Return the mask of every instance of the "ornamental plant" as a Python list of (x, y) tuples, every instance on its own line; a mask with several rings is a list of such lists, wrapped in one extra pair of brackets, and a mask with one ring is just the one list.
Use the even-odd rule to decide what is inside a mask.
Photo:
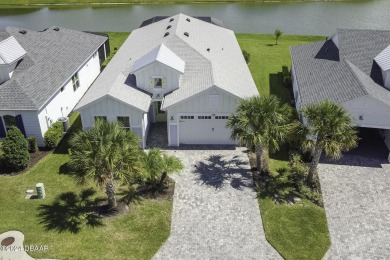
[(28, 149), (28, 144), (24, 136), (19, 129), (15, 127), (11, 127), (7, 132), (7, 136), (3, 144), (4, 159), (7, 166), (12, 170), (18, 171), (26, 168), (28, 164), (30, 159)]

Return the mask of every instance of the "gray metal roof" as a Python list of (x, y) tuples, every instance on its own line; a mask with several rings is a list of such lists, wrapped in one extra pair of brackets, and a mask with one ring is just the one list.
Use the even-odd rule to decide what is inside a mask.
[[(240, 98), (258, 95), (257, 89), (243, 56), (233, 31), (181, 14), (178, 14), (133, 31), (129, 37), (77, 106), (77, 110), (106, 95), (110, 95), (146, 112), (151, 101), (150, 95), (141, 91), (134, 86), (130, 89), (124, 80), (129, 77), (135, 62), (155, 48), (163, 44), (185, 63), (185, 71), (181, 78), (180, 87), (176, 90), (166, 95), (163, 104), (163, 109), (176, 104), (209, 88), (216, 86)], [(163, 37), (166, 31), (170, 32), (169, 36)], [(186, 31), (189, 36), (183, 35)], [(167, 29), (168, 24), (172, 27)]]
[(11, 64), (22, 58), (26, 53), (26, 52), (23, 48), (16, 40), (13, 36), (10, 36), (10, 37), (0, 42), (0, 64)]
[(52, 27), (40, 32), (29, 30), (25, 30), (26, 33), (20, 33), (21, 29), (12, 27), (8, 27), (0, 33), (0, 40), (13, 36), (20, 45), (26, 50), (27, 54), (16, 68), (10, 80), (0, 85), (0, 110), (38, 110), (56, 93), (87, 60), (107, 39), (106, 37), (85, 33), (64, 28)]
[(156, 61), (157, 61), (174, 69), (182, 73), (184, 72), (185, 66), (185, 62), (181, 59), (174, 53), (162, 43), (162, 44), (153, 49), (142, 57), (135, 61), (131, 70), (130, 73), (133, 73), (143, 68)]
[(390, 70), (390, 44), (386, 49), (382, 51), (379, 55), (375, 57), (375, 60), (380, 67), (385, 71)]
[(292, 60), (296, 75), (301, 101), (303, 106), (311, 103), (316, 103), (321, 101), (327, 99), (342, 103), (364, 96), (369, 95), (377, 99), (383, 101), (381, 97), (387, 97), (389, 91), (379, 84), (374, 58), (386, 48), (390, 43), (390, 31), (364, 30), (355, 30), (339, 29), (337, 31), (339, 38), (339, 50), (331, 40), (323, 41), (295, 46), (290, 48)]

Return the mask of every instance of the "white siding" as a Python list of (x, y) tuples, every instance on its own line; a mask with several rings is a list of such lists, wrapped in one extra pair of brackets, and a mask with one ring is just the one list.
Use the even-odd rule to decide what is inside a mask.
[[(354, 118), (356, 125), (362, 127), (377, 128), (386, 129), (390, 129), (390, 107), (373, 98), (369, 96), (365, 96), (351, 101), (345, 102), (343, 105), (351, 114)], [(362, 120), (359, 119), (360, 115), (362, 118)]]
[[(218, 88), (215, 87), (167, 109), (169, 124), (178, 124), (178, 128), (168, 128), (169, 144), (170, 146), (174, 146), (177, 142), (172, 136), (171, 130), (178, 131), (179, 138), (178, 143), (184, 143), (183, 140), (187, 143), (198, 144), (234, 144), (234, 142), (230, 140), (230, 131), (225, 126), (227, 120), (219, 119), (215, 119), (215, 115), (220, 116), (229, 116), (236, 111), (238, 98)], [(190, 120), (181, 120), (180, 115), (190, 115), (196, 117), (196, 119)], [(211, 116), (212, 119), (206, 120), (198, 120), (196, 116), (203, 115)], [(186, 134), (182, 132), (186, 130)]]
[(143, 116), (143, 112), (121, 102), (116, 100), (109, 97), (105, 97), (85, 107), (79, 111), (82, 119), (83, 128), (87, 129), (93, 127), (94, 123), (94, 116), (106, 116), (109, 121), (115, 121), (118, 116), (130, 116), (130, 127), (136, 126), (140, 127), (142, 124)]
[[(179, 87), (179, 82), (181, 73), (165, 65), (158, 62), (155, 62), (140, 70), (135, 73), (137, 83), (137, 87), (146, 91), (154, 95), (160, 94), (162, 98), (164, 94), (173, 91)], [(166, 78), (166, 87), (160, 90), (156, 90), (150, 87), (150, 81), (151, 77), (162, 77)]]
[(390, 89), (390, 70), (385, 71), (381, 70), (382, 72), (384, 86), (388, 89)]
[(337, 31), (331, 38), (334, 43), (337, 47), (338, 49), (339, 47), (339, 39)]
[(70, 113), (82, 97), (99, 74), (100, 72), (100, 64), (98, 55), (95, 55), (95, 57), (91, 57), (79, 71), (78, 74), (80, 86), (75, 92), (73, 86), (72, 80), (70, 79), (63, 88), (63, 91), (59, 90), (57, 92), (46, 104), (39, 112), (38, 116), (41, 127), (42, 135), (45, 133), (50, 125), (50, 119), (52, 123), (57, 121), (59, 117), (66, 116)]
[[(215, 87), (204, 92), (198, 95), (172, 106), (167, 109), (168, 115), (168, 121), (171, 123), (177, 123), (177, 115), (184, 113), (226, 113), (230, 115), (236, 111), (238, 98), (220, 89)], [(210, 106), (210, 96), (215, 96), (213, 95), (218, 95), (218, 104), (215, 106)], [(172, 115), (174, 120), (170, 120)]]
[(39, 147), (40, 146), (44, 146), (43, 137), (43, 135), (41, 131), (36, 111), (0, 111), (0, 117), (3, 117), (5, 115), (10, 115), (12, 116), (21, 115), (27, 137), (31, 136), (35, 136), (37, 139)]
[(298, 84), (294, 67), (293, 63), (292, 65), (291, 72), (292, 78), (293, 94), (294, 96), (295, 106), (298, 112), (301, 108), (301, 101), (298, 88)]

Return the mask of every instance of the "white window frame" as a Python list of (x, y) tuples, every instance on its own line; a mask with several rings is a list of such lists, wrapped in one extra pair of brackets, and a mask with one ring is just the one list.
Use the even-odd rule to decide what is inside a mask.
[(121, 122), (117, 119), (120, 117), (124, 118), (128, 118), (129, 122), (129, 126), (127, 127), (123, 126), (121, 127), (127, 130), (131, 130), (131, 125), (130, 116), (126, 115), (119, 115), (117, 116), (116, 117), (116, 121), (119, 122)]
[(80, 86), (80, 82), (78, 72), (76, 72), (72, 77), (72, 79), (71, 77), (74, 93)]

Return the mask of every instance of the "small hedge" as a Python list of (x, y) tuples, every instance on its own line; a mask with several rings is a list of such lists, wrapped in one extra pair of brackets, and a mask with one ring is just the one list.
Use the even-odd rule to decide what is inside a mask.
[(46, 132), (44, 136), (44, 141), (47, 148), (52, 149), (56, 148), (60, 142), (62, 138), (63, 134), (63, 124), (60, 122), (56, 122), (52, 124)]
[(29, 152), (34, 153), (38, 151), (38, 145), (36, 137), (32, 136), (30, 136), (29, 138), (28, 136), (28, 140)]
[(18, 128), (13, 127), (8, 130), (7, 136), (2, 146), (4, 154), (4, 159), (6, 164), (10, 169), (18, 171), (26, 168), (28, 164), (30, 159), (28, 149), (28, 144), (24, 136)]
[(247, 64), (249, 64), (250, 60), (250, 53), (245, 50), (242, 50), (242, 53)]
[(283, 80), (283, 84), (286, 86), (290, 85), (292, 81), (291, 80), (291, 73), (289, 71), (288, 66), (284, 65), (282, 66)]

